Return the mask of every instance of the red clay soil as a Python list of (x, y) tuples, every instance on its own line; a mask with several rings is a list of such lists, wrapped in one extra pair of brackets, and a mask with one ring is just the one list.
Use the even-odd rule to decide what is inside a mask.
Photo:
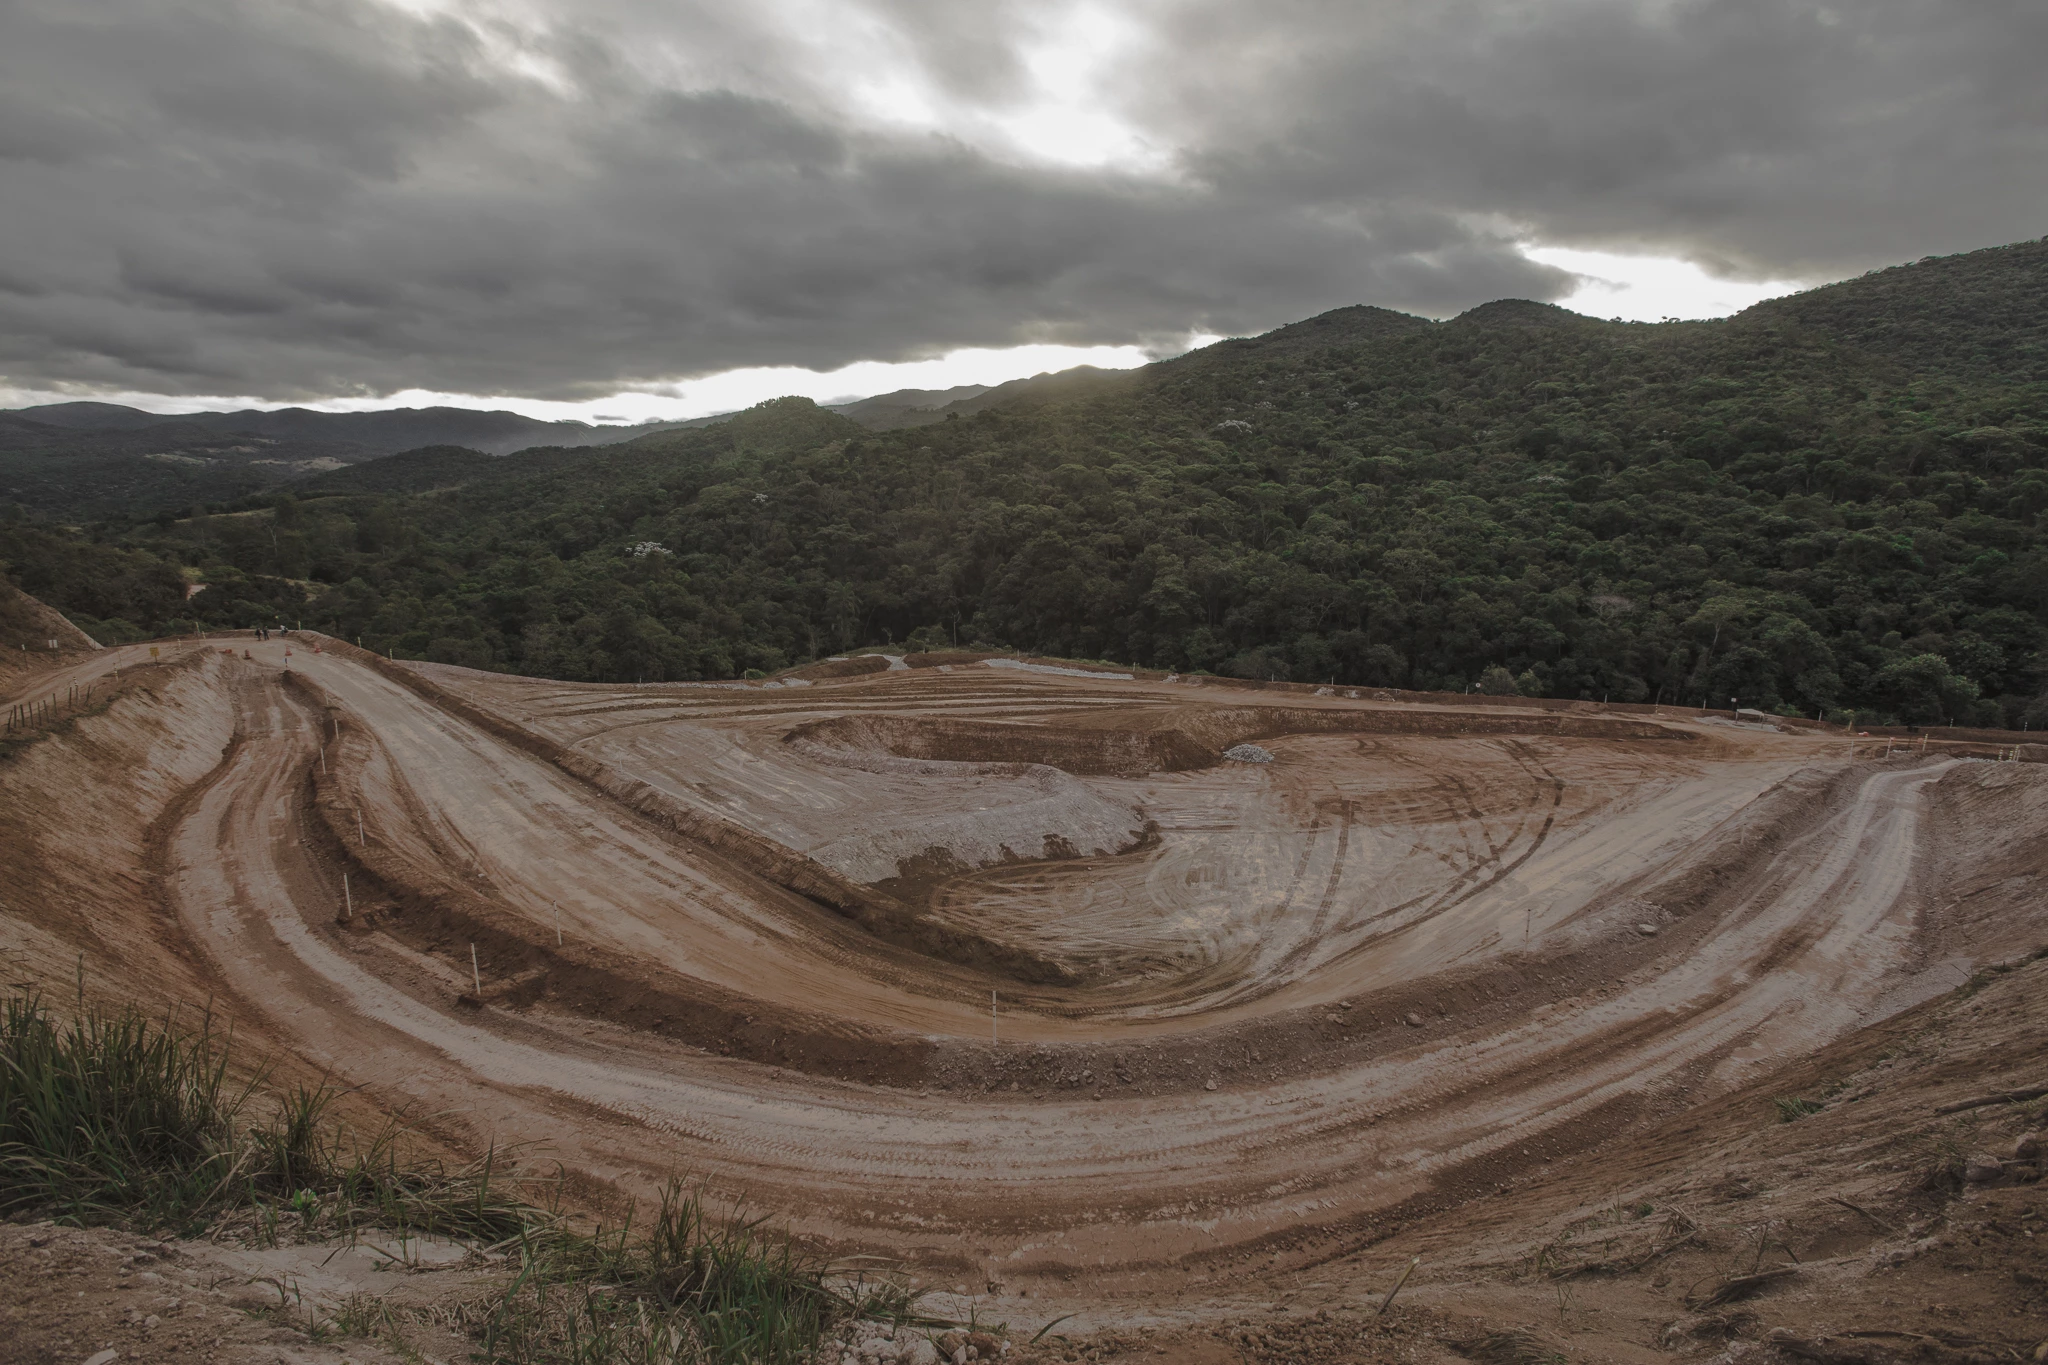
[[(2017, 1165), (1980, 1186), (1928, 1171), (1956, 1146), (2011, 1144), (2034, 1111), (1998, 1106), (1966, 1134), (1926, 1111), (1950, 1092), (2017, 1086), (2042, 1072), (2043, 963), (1962, 988), (1981, 968), (2047, 944), (2048, 768), (1852, 751), (1836, 736), (1578, 711), (1403, 704), (950, 665), (785, 685), (589, 687), (402, 665), (310, 638), (183, 647), (175, 667), (0, 760), (0, 943), (13, 979), (55, 992), (84, 966), (89, 993), (214, 1007), (387, 1111), (430, 1112), (445, 1143), (536, 1142), (583, 1179), (631, 1192), (685, 1170), (834, 1247), (891, 1255), (985, 1318), (1032, 1324), (1079, 1311), (1049, 1358), (1135, 1351), (1187, 1360), (1653, 1358), (1754, 1348), (1825, 1361), (2025, 1348), (2035, 1186)], [(1984, 1265), (1976, 1292), (1870, 1289), (1945, 1274), (1947, 1252)], [(1359, 1314), (1415, 1254), (1425, 1260), (1389, 1319)], [(1703, 1301), (1744, 1262), (1799, 1269)], [(1272, 762), (1221, 758), (1254, 739)]]

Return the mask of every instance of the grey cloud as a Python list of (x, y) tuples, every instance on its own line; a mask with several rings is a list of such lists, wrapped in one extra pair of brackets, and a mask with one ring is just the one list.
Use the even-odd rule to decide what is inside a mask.
[[(1180, 178), (1016, 165), (946, 137), (855, 124), (815, 54), (723, 7), (562, 6), (551, 28), (474, 27), (361, 2), (103, 1), (0, 10), (0, 375), (13, 382), (301, 399), (412, 388), (571, 397), (744, 364), (816, 366), (1028, 341), (1155, 344), (1197, 328), (1242, 333), (1356, 301), (1443, 315), (1494, 297), (1559, 297), (1570, 280), (1515, 251), (1516, 223), (1562, 240), (1678, 250), (1736, 271), (1843, 273), (1902, 257), (2032, 234), (2043, 202), (2041, 95), (2015, 83), (2042, 24), (2024, 7), (1881, 0), (1837, 16), (1787, 0), (1394, 4), (1189, 5), (1132, 11), (1160, 28), (1168, 57), (1119, 75), (1118, 95), (1152, 136), (1180, 149)], [(872, 19), (903, 39), (934, 88), (998, 109), (1020, 90), (1015, 48), (1041, 11), (875, 0)], [(495, 59), (506, 45), (523, 48), (541, 75)]]
[(1213, 183), (1310, 202), (1378, 197), (1393, 185), (1447, 209), (1513, 215), (1548, 236), (1591, 245), (1672, 250), (1737, 273), (1831, 277), (1922, 254), (1992, 244), (2039, 233), (2048, 199), (2048, 98), (2036, 74), (2048, 60), (2048, 9), (2000, 0), (1871, 0), (1836, 7), (1785, 0), (1714, 0), (1650, 4), (1627, 0), (1560, 0), (1537, 7), (1452, 0), (1430, 6), (1314, 4), (1289, 11), (1306, 40), (1251, 47), (1239, 7), (1219, 2), (1182, 14), (1178, 40), (1209, 81), (1199, 103), (1182, 80), (1152, 90), (1156, 113), (1184, 130), (1196, 171)]

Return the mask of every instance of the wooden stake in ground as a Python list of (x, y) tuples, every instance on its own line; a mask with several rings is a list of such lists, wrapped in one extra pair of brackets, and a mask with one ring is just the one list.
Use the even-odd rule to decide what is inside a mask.
[(343, 877), (345, 901), (345, 907), (343, 919), (345, 923), (352, 918), (352, 895), (350, 888), (348, 874), (344, 872)]
[(1419, 1264), (1421, 1256), (1413, 1256), (1397, 1282), (1383, 1301), (1378, 1310), (1378, 1315), (1384, 1315), (1389, 1309), (1396, 1296), (1408, 1281), (1413, 1272)]
[(472, 958), (473, 984), (476, 996), (480, 999), (481, 993), (480, 976), (475, 945), (471, 943)]
[(357, 817), (359, 836), (359, 845), (366, 846), (362, 816), (360, 808), (357, 808), (355, 813)]

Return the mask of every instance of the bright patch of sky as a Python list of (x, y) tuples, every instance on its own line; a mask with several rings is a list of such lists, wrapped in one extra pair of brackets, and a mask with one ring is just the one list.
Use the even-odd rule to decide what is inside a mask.
[(1164, 150), (1146, 139), (1107, 105), (1104, 98), (1116, 68), (1131, 61), (1143, 40), (1140, 30), (1126, 19), (1096, 6), (1076, 6), (1059, 25), (1048, 25), (1019, 55), (1034, 81), (1033, 97), (1020, 108), (997, 115), (993, 121), (1018, 147), (1045, 160), (1083, 167), (1114, 167), (1155, 172), (1165, 168)]
[[(146, 393), (60, 392), (0, 386), (0, 408), (90, 399), (162, 413), (303, 407), (319, 411), (346, 412), (440, 406), (517, 412), (537, 419), (616, 423), (685, 419), (735, 411), (772, 398), (795, 395), (828, 404), (905, 389), (942, 390), (965, 385), (990, 385), (1087, 364), (1105, 369), (1129, 369), (1159, 358), (1133, 345), (1084, 347), (1043, 344), (1006, 348), (963, 348), (933, 359), (910, 362), (859, 362), (826, 373), (793, 367), (746, 368), (620, 392), (603, 398), (574, 402), (409, 390), (377, 397), (341, 398), (296, 404), (229, 396), (170, 397)], [(1189, 337), (1186, 350), (1220, 340), (1211, 334)]]
[(1028, 29), (1015, 35), (1013, 53), (1026, 79), (1009, 98), (977, 98), (947, 88), (919, 58), (912, 37), (873, 9), (809, 0), (781, 0), (763, 7), (759, 14), (779, 20), (788, 39), (809, 47), (832, 76), (820, 89), (838, 89), (850, 112), (883, 126), (907, 127), (961, 140), (999, 158), (1074, 166), (1156, 173), (1166, 169), (1169, 154), (1122, 117), (1110, 98), (1119, 76), (1141, 57), (1149, 34), (1129, 18), (1102, 4), (1074, 3), (1035, 13)]
[(1522, 247), (1522, 254), (1532, 260), (1572, 272), (1580, 277), (1579, 287), (1569, 296), (1554, 301), (1561, 306), (1587, 316), (1649, 322), (1675, 318), (1687, 320), (1727, 316), (1761, 301), (1811, 287), (1813, 282), (1788, 280), (1745, 281), (1715, 277), (1694, 263), (1682, 259), (1530, 245)]

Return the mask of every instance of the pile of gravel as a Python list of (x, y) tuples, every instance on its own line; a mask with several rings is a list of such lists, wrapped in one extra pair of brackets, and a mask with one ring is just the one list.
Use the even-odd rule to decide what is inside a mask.
[(1232, 747), (1224, 752), (1222, 756), (1225, 760), (1247, 763), (1272, 763), (1275, 759), (1275, 754), (1255, 744), (1243, 743)]
[(1012, 1353), (1012, 1343), (982, 1331), (948, 1331), (936, 1338), (910, 1326), (858, 1321), (843, 1326), (832, 1339), (822, 1344), (815, 1358), (819, 1365), (964, 1365), (968, 1361), (997, 1363)]

